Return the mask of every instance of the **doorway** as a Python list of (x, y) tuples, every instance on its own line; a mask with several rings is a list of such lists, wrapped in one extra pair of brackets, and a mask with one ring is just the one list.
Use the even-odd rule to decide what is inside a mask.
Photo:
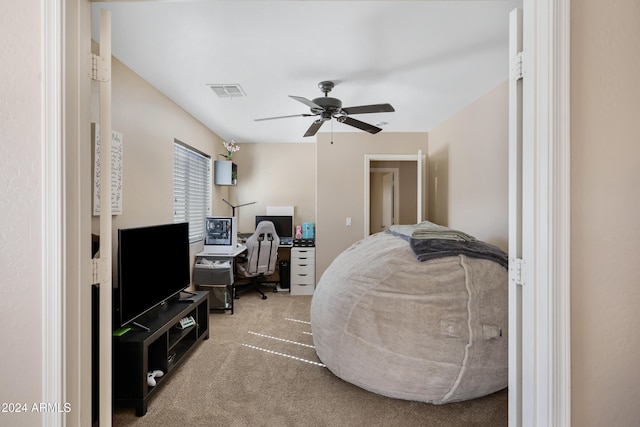
[(383, 231), (393, 224), (413, 224), (423, 221), (426, 210), (425, 161), (425, 157), (420, 149), (417, 154), (366, 154), (364, 170), (365, 191), (364, 237), (377, 232)]
[(400, 194), (399, 188), (400, 182), (400, 168), (381, 168), (375, 167), (370, 169), (370, 229), (369, 234), (373, 234), (380, 231), (384, 231), (399, 220)]

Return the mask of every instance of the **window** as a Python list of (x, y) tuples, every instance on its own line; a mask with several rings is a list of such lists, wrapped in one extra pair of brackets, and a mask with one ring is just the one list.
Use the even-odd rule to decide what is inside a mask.
[(189, 239), (192, 243), (204, 240), (205, 218), (211, 214), (211, 158), (175, 139), (174, 146), (174, 222), (189, 222)]

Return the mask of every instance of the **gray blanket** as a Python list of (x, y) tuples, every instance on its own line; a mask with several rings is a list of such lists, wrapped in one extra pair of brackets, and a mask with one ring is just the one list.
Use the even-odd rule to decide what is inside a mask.
[(402, 226), (392, 227), (387, 232), (407, 240), (415, 256), (419, 261), (423, 261), (462, 254), (475, 258), (488, 259), (493, 261), (508, 269), (508, 255), (497, 247), (485, 242), (477, 240), (465, 233), (427, 222), (410, 226)]
[(476, 238), (466, 233), (427, 221), (424, 221), (420, 223), (412, 225), (393, 225), (390, 227), (390, 231), (395, 234), (399, 234), (416, 239), (434, 239), (432, 238), (465, 241), (475, 241)]

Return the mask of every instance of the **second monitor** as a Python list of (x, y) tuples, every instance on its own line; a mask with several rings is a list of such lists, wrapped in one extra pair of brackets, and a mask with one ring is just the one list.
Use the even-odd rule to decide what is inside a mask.
[(280, 239), (281, 244), (292, 244), (294, 235), (293, 220), (293, 216), (284, 216), (262, 215), (257, 215), (255, 218), (255, 223), (256, 227), (262, 221), (270, 221), (274, 224), (277, 234)]

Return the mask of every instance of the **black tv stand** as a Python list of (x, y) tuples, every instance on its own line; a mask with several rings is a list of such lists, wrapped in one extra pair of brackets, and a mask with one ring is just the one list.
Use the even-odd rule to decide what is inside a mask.
[[(154, 309), (138, 320), (148, 325), (148, 330), (132, 330), (121, 336), (113, 338), (113, 403), (118, 406), (135, 407), (137, 417), (146, 414), (148, 400), (180, 364), (184, 362), (197, 344), (209, 338), (209, 293), (205, 291), (194, 292), (191, 303), (187, 304), (176, 299)], [(165, 374), (161, 377), (155, 378), (157, 386), (149, 386), (147, 382), (147, 373), (159, 369)], [(192, 316), (197, 323), (184, 329), (176, 327), (182, 318)]]

